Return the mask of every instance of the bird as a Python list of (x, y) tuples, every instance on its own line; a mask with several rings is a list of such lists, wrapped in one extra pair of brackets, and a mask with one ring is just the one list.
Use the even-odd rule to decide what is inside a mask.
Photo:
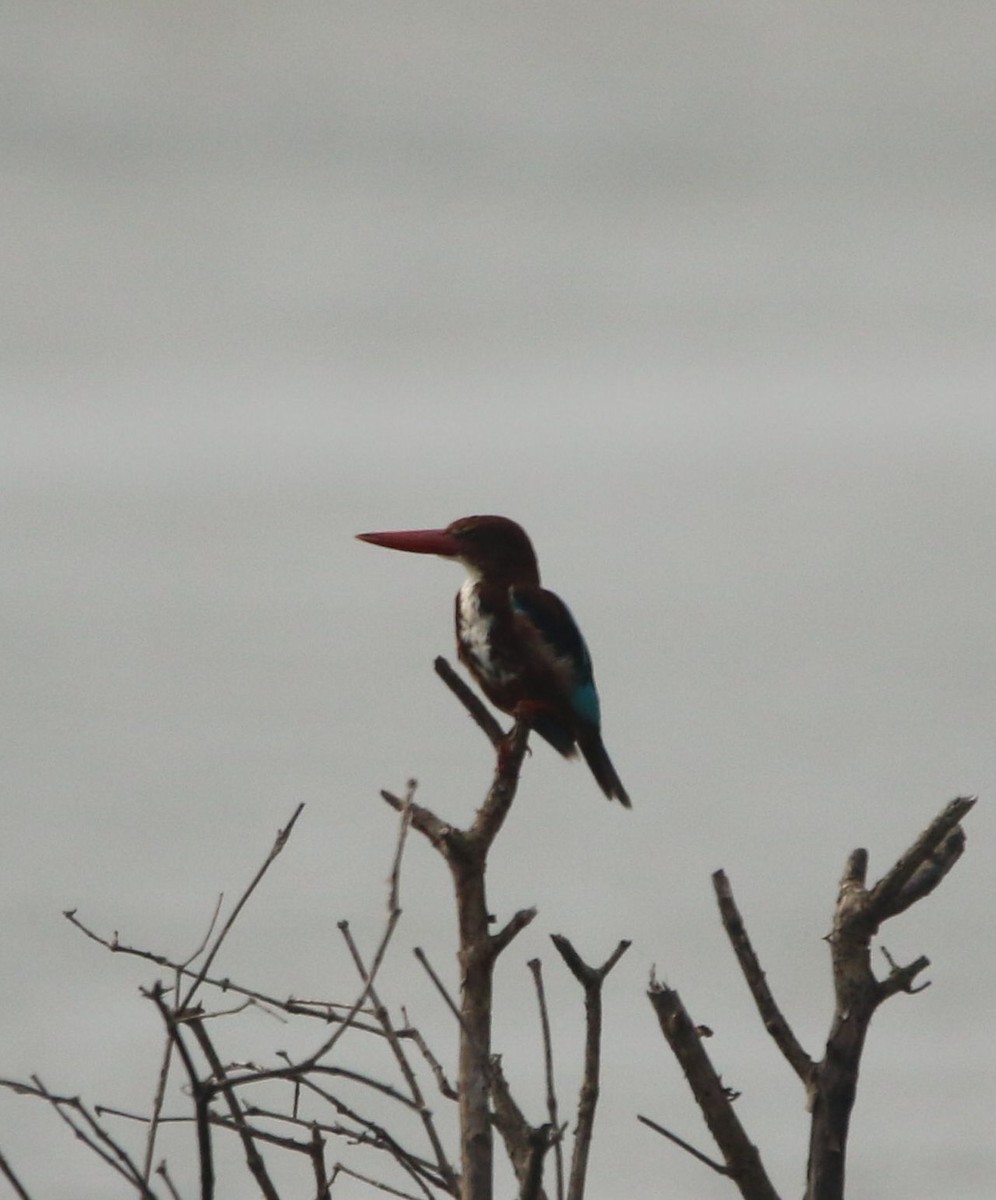
[(457, 519), (444, 528), (363, 533), (356, 535), (363, 542), (391, 549), (438, 556), (458, 561), (469, 574), (456, 596), (455, 607), (457, 655), (490, 701), (503, 712), (525, 722), (567, 759), (580, 751), (605, 796), (631, 808), (631, 802), (602, 742), (600, 707), (590, 653), (570, 610), (556, 594), (542, 587), (536, 554), (525, 530), (512, 519), (494, 515), (477, 515)]

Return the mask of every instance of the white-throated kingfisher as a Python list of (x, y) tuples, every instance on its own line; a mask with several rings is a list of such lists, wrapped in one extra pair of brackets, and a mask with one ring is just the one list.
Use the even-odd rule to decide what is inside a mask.
[(356, 536), (365, 542), (397, 550), (441, 556), (459, 561), (469, 573), (456, 598), (455, 617), (458, 655), (488, 697), (500, 710), (526, 722), (566, 758), (580, 750), (604, 794), (630, 808), (630, 800), (603, 745), (600, 729), (600, 710), (590, 654), (570, 611), (557, 595), (541, 587), (537, 560), (529, 537), (517, 523), (500, 516), (470, 516), (454, 521), (444, 529), (364, 533)]

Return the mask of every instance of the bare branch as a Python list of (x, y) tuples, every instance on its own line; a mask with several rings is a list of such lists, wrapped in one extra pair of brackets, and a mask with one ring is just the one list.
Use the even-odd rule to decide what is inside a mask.
[[(75, 910), (67, 910), (63, 914), (70, 923), (88, 938), (112, 952), (139, 958), (168, 969), (184, 978), (201, 978), (202, 982), (223, 992), (232, 992), (245, 997), (262, 1008), (283, 1012), (291, 1016), (300, 1015), (319, 1020), (326, 1024), (344, 1023), (358, 1031), (380, 1035), (379, 1028), (365, 1025), (354, 1019), (353, 1005), (319, 1000), (304, 1000), (291, 997), (283, 999), (240, 984), (227, 977), (215, 977), (191, 970), (161, 954), (121, 943), (116, 934), (111, 938), (103, 937), (85, 925), (78, 917)], [(336, 1014), (335, 1009), (343, 1009), (343, 1015)], [(398, 800), (399, 807), (405, 802)]]
[(408, 1021), (407, 1011), (402, 1006), (402, 1011), (406, 1024), (406, 1028), (398, 1031), (398, 1035), (411, 1038), (423, 1056), (434, 1076), (440, 1093), (449, 1100), (456, 1100), (459, 1095), (448, 1079), (440, 1061), (428, 1045), (419, 1029), (411, 1025)]
[[(531, 1174), (535, 1166), (534, 1138), (537, 1132), (528, 1122), (513, 1098), (502, 1068), (500, 1056), (494, 1055), (490, 1063), (490, 1092), (493, 1108), (493, 1123), (501, 1136), (520, 1188), (520, 1197), (525, 1195), (527, 1187), (532, 1187)], [(547, 1200), (541, 1189), (533, 1193), (535, 1200)], [(543, 1130), (549, 1130), (549, 1126), (542, 1126)]]
[[(976, 803), (976, 797), (960, 797), (950, 802), (871, 891), (868, 900), (869, 914), (879, 923), (901, 911), (923, 894), (922, 885), (914, 886), (911, 898), (906, 898), (903, 893), (922, 867), (929, 864), (943, 876), (956, 862), (964, 847), (964, 834), (958, 829), (960, 822)], [(947, 842), (951, 832), (958, 832), (953, 842)]]
[(316, 1200), (327, 1200), (330, 1184), (327, 1174), (325, 1160), (325, 1142), (316, 1126), (312, 1128), (311, 1159), (315, 1176), (316, 1192)]
[(926, 989), (929, 985), (929, 981), (918, 986), (914, 986), (914, 978), (930, 965), (930, 960), (925, 956), (921, 956), (907, 966), (899, 966), (893, 959), (886, 948), (882, 946), (880, 948), (890, 967), (889, 977), (879, 983), (879, 1003), (899, 992), (915, 994)]
[(160, 1175), (164, 1182), (170, 1194), (172, 1200), (180, 1200), (180, 1196), (169, 1174), (165, 1158), (160, 1163), (156, 1169), (156, 1174)]
[(219, 893), (208, 927), (201, 941), (192, 953), (181, 964), (181, 968), (187, 968), (204, 952), (210, 941), (211, 936), (216, 926), (224, 899), (224, 893)]
[[(411, 822), (445, 858), (453, 879), (458, 922), (462, 979), (460, 1009), (459, 1096), (461, 1140), (460, 1190), (463, 1200), (492, 1200), (493, 1140), (489, 1108), (493, 969), (497, 956), (534, 915), (527, 909), (516, 913), (499, 933), (491, 936), (485, 884), (487, 854), (513, 802), (529, 734), (528, 724), (517, 721), (509, 735), (500, 739), (493, 782), (470, 828), (465, 831), (447, 824), (426, 807), (410, 803)], [(381, 793), (386, 802), (400, 811), (403, 802), (389, 792)]]
[(73, 1133), (75, 1137), (127, 1181), (144, 1200), (156, 1200), (155, 1194), (144, 1180), (140, 1171), (125, 1149), (111, 1137), (78, 1097), (63, 1096), (50, 1092), (37, 1075), (32, 1075), (30, 1084), (8, 1079), (0, 1079), (0, 1085), (20, 1094), (33, 1096), (46, 1102)]
[[(388, 1154), (422, 1191), (426, 1200), (433, 1200), (429, 1185), (454, 1194), (432, 1163), (405, 1149), (382, 1124), (363, 1116), (339, 1099), (305, 1079), (302, 1084), (310, 1091), (322, 1097), (342, 1116), (355, 1123), (356, 1128), (336, 1123), (311, 1120), (254, 1106), (247, 1109), (249, 1115), (276, 1122), (286, 1123), (311, 1132), (318, 1130), (358, 1145), (367, 1146)], [(311, 1155), (312, 1143), (288, 1142), (293, 1148)], [(257, 1136), (265, 1136), (257, 1129)], [(282, 1143), (288, 1139), (275, 1139)]]
[(420, 1198), (353, 1170), (338, 1161), (334, 1167), (333, 1182), (336, 1174), (342, 1174), (365, 1183), (401, 1200), (420, 1200)]
[[(544, 986), (541, 961), (537, 958), (532, 958), (527, 964), (533, 976), (540, 1016), (546, 1086), (547, 1109), (551, 1130), (558, 1130), (560, 1126), (553, 1068), (552, 1039)], [(554, 1146), (557, 1198), (563, 1200), (564, 1194), (563, 1155), (561, 1138), (557, 1137)], [(540, 1167), (550, 1140), (544, 1137), (540, 1151), (537, 1157), (537, 1147), (533, 1146), (532, 1161), (538, 1158)], [(523, 1196), (527, 1192), (523, 1187)]]
[(815, 1070), (806, 1200), (843, 1200), (848, 1127), (855, 1099), (860, 1062), (869, 1024), (878, 1006), (897, 992), (914, 993), (914, 980), (930, 963), (923, 955), (904, 968), (897, 966), (889, 957), (890, 975), (883, 981), (877, 980), (871, 967), (870, 944), (881, 924), (930, 893), (963, 853), (965, 841), (959, 822), (976, 800), (964, 797), (951, 801), (873, 888), (866, 889), (867, 851), (855, 850), (848, 859), (841, 883), (830, 941), (836, 1007), (824, 1057)]
[(415, 947), (413, 952), (415, 957), (423, 967), (446, 1004), (459, 1023), (461, 1017), (459, 1007), (450, 995), (438, 974), (430, 964), (427, 956), (421, 947)]
[(586, 1031), (584, 1072), (578, 1099), (577, 1118), (571, 1167), (567, 1193), (568, 1200), (582, 1200), (585, 1185), (600, 1084), (600, 1056), (602, 1017), (601, 992), (604, 980), (631, 944), (627, 940), (620, 941), (615, 950), (600, 967), (595, 968), (585, 963), (567, 938), (562, 935), (552, 935), (551, 939), (565, 963), (584, 990), (586, 1017)]
[(553, 1136), (553, 1126), (543, 1125), (532, 1131), (529, 1141), (529, 1158), (526, 1176), (520, 1195), (520, 1200), (540, 1200), (544, 1158), (551, 1144), (559, 1145), (560, 1139)]
[(0, 1152), (0, 1172), (8, 1181), (20, 1200), (31, 1200), (31, 1197), (20, 1181), (4, 1155)]
[(158, 1010), (170, 1037), (174, 1042), (188, 1076), (194, 1103), (198, 1145), (201, 1186), (201, 1200), (212, 1200), (215, 1181), (210, 1127), (210, 1091), (199, 1078), (193, 1060), (180, 1032), (177, 1014), (168, 1007), (164, 1000), (161, 985), (157, 982), (152, 989), (143, 990), (143, 994), (152, 999)]
[(210, 968), (222, 945), (242, 910), (273, 862), (285, 846), (304, 807), (302, 802), (296, 808), (286, 827), (278, 832), (267, 857), (239, 899), (208, 952), (202, 967), (184, 998), (178, 1003), (178, 1008), (182, 1010), (189, 1008), (196, 992), (206, 977)]
[(404, 813), (407, 808), (410, 813), (411, 824), (435, 846), (440, 849), (452, 833), (452, 827), (438, 818), (432, 811), (407, 799), (402, 799), (383, 789), (379, 794), (394, 810)]
[(688, 1153), (698, 1161), (707, 1166), (719, 1174), (728, 1177), (730, 1173), (727, 1167), (704, 1154), (689, 1143), (661, 1125), (646, 1117), (638, 1114), (637, 1119), (643, 1124), (657, 1132)]
[(765, 1028), (771, 1036), (787, 1061), (808, 1090), (812, 1086), (815, 1065), (802, 1047), (774, 999), (747, 932), (741, 915), (734, 899), (731, 886), (725, 872), (719, 869), (712, 877), (723, 925), (733, 948)]
[(232, 1122), (242, 1143), (248, 1167), (266, 1200), (281, 1200), (269, 1176), (263, 1159), (256, 1145), (253, 1132), (248, 1127), (232, 1086), (201, 1019), (193, 1017), (188, 1023), (211, 1068), (216, 1087), (220, 1090), (227, 1104)]
[(490, 945), (493, 956), (496, 957), (503, 951), (519, 932), (532, 922), (538, 912), (534, 907), (517, 911), (503, 927), (490, 938)]
[(730, 1096), (704, 1049), (698, 1032), (676, 991), (653, 981), (648, 994), (658, 1018), (662, 1031), (679, 1063), (708, 1126), (723, 1156), (727, 1172), (736, 1184), (745, 1200), (778, 1200), (777, 1194), (765, 1172), (757, 1150), (748, 1137), (734, 1111)]
[(494, 780), (484, 803), (478, 811), (468, 835), (485, 851), (490, 847), (501, 827), (514, 799), (518, 784), (522, 762), (527, 749), (530, 727), (526, 722), (516, 721), (511, 731), (499, 746)]
[(382, 1027), (421, 1120), (435, 1157), (437, 1169), (448, 1190), (455, 1195), (457, 1191), (456, 1175), (447, 1157), (435, 1124), (432, 1112), (426, 1102), (416, 1075), (409, 1062), (403, 1046), (395, 1031), (387, 1009), (381, 1003), (346, 922), (340, 922), (339, 925), (361, 977), (367, 985), (367, 993), (375, 1006), (375, 1014)]
[(489, 709), (478, 696), (453, 669), (443, 656), (438, 656), (434, 661), (434, 668), (437, 674), (457, 698), (474, 721), (485, 734), (494, 748), (498, 749), (505, 735), (504, 731)]
[(146, 1139), (146, 1150), (143, 1168), (143, 1177), (147, 1183), (151, 1179), (152, 1169), (152, 1162), (160, 1118), (165, 1100), (165, 1095), (172, 1055), (172, 1040), (167, 1031), (157, 1084), (153, 1102), (152, 1114)]

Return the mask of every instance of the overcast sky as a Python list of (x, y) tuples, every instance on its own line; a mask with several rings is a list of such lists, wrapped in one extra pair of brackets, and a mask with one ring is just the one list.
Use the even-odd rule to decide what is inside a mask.
[[(504, 512), (530, 530), (547, 584), (569, 601), (595, 657), (608, 747), (635, 807), (608, 806), (584, 769), (537, 745), (488, 875), (498, 917), (535, 903), (540, 916), (500, 963), (497, 1041), (531, 1120), (545, 1115), (527, 958), (543, 955), (561, 1022), (562, 1107), (571, 1110), (581, 998), (550, 954), (546, 934), (565, 932), (591, 962), (634, 939), (606, 990), (606, 1066), (590, 1191), (609, 1200), (730, 1196), (729, 1186), (635, 1123), (639, 1111), (712, 1149), (643, 994), (653, 965), (717, 1035), (710, 1048), (783, 1195), (801, 1193), (807, 1141), (803, 1095), (759, 1025), (715, 917), (709, 872), (726, 867), (775, 990), (811, 1055), (820, 1057), (832, 1006), (825, 935), (846, 854), (863, 844), (879, 875), (953, 794), (980, 794), (966, 857), (935, 896), (888, 927), (882, 940), (900, 962), (929, 955), (931, 989), (891, 1001), (874, 1022), (855, 1113), (850, 1164), (853, 1195), (888, 1200), (992, 1196), (994, 1083), (992, 907), (996, 549), (996, 155), (996, 7), (983, 3), (521, 4), (36, 3), (3, 6), (2, 383), (4, 722), (0, 1048), (3, 1072), (125, 1108), (148, 1108), (161, 1052), (156, 1014), (136, 991), (156, 974), (99, 950), (60, 917), (69, 907), (102, 932), (173, 955), (197, 946), (219, 891), (236, 896), (299, 801), (307, 805), (294, 837), (232, 937), (221, 971), (272, 992), (351, 999), (353, 986), (334, 923), (346, 916), (369, 946), (380, 928), (395, 823), (377, 793), (417, 776), (423, 801), (456, 823), (468, 820), (489, 782), (489, 749), (430, 671), (434, 655), (451, 652), (455, 567), (355, 543), (359, 530), (442, 525), (469, 512)], [(385, 1000), (413, 1004), (445, 1053), (454, 1032), (409, 956), (422, 943), (456, 986), (445, 878), (431, 851), (414, 842), (405, 861), (404, 916)], [(0, 1094), (0, 1144), (36, 1197), (114, 1196), (112, 1179), (40, 1107)], [(269, 1060), (291, 1034), (260, 1020), (231, 1028), (229, 1054)]]

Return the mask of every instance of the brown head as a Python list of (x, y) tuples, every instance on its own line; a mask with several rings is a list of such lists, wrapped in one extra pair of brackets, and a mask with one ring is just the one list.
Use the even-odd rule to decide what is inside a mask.
[(373, 544), (404, 551), (437, 555), (459, 561), (473, 574), (498, 583), (539, 584), (539, 573), (536, 558), (530, 539), (521, 526), (505, 517), (490, 515), (477, 515), (457, 519), (444, 529), (376, 532), (357, 535), (359, 539)]

